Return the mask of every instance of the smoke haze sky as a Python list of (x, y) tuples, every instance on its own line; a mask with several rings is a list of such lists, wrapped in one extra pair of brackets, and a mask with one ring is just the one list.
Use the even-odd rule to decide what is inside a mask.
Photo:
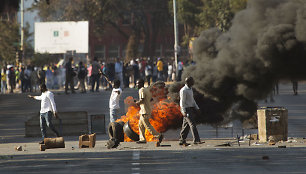
[(222, 111), (227, 111), (235, 105), (235, 112), (240, 118), (244, 117), (247, 118), (255, 113), (257, 106), (256, 101), (266, 98), (272, 90), (279, 79), (302, 79), (306, 77), (306, 17), (306, 0), (249, 0), (246, 9), (236, 14), (232, 22), (232, 26), (228, 32), (223, 33), (214, 28), (202, 32), (198, 39), (194, 41), (194, 59), (196, 62), (196, 66), (190, 66), (184, 70), (184, 76), (190, 75), (195, 78), (195, 89), (204, 96), (216, 102)]

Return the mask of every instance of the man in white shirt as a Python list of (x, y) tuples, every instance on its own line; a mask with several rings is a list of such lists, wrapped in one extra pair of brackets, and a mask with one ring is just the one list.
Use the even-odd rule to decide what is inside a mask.
[(57, 118), (58, 118), (55, 101), (54, 100), (54, 94), (48, 90), (45, 84), (42, 84), (40, 87), (42, 94), (39, 96), (34, 96), (28, 95), (28, 97), (33, 98), (37, 100), (41, 100), (40, 120), (40, 126), (43, 140), (40, 142), (39, 143), (39, 144), (43, 144), (44, 142), (44, 138), (48, 137), (47, 136), (46, 131), (46, 125), (55, 133), (58, 138), (60, 136), (58, 132), (55, 128), (52, 123), (52, 113), (56, 119)]
[(198, 131), (196, 127), (195, 118), (197, 113), (195, 113), (200, 111), (198, 106), (194, 99), (193, 94), (192, 86), (194, 85), (194, 81), (192, 77), (187, 77), (185, 80), (185, 85), (180, 91), (180, 102), (181, 112), (183, 116), (183, 120), (182, 129), (180, 133), (180, 145), (188, 146), (189, 145), (186, 141), (187, 136), (189, 132), (189, 130), (191, 130), (193, 138), (193, 143), (196, 144), (202, 144), (202, 143), (199, 136)]
[(111, 94), (109, 102), (110, 114), (110, 122), (114, 122), (118, 119), (120, 108), (119, 102), (122, 91), (122, 89), (120, 87), (120, 80), (116, 79), (115, 81), (114, 79), (114, 87)]

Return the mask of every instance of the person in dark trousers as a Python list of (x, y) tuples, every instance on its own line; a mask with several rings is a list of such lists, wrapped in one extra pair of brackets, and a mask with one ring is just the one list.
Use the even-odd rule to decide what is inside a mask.
[(70, 57), (68, 62), (67, 62), (65, 66), (66, 72), (66, 76), (65, 89), (65, 93), (68, 94), (68, 84), (70, 85), (70, 89), (72, 93), (75, 93), (74, 86), (74, 79), (73, 79), (76, 74), (75, 73), (73, 70), (72, 65), (73, 58), (71, 57)]
[(80, 61), (79, 64), (78, 74), (78, 78), (80, 83), (80, 87), (81, 93), (86, 93), (85, 84), (85, 78), (87, 74), (87, 72), (85, 66), (84, 66), (82, 61)]
[(99, 65), (98, 60), (95, 56), (94, 59), (94, 60), (92, 64), (92, 76), (91, 74), (92, 81), (92, 85), (91, 92), (94, 92), (95, 83), (96, 85), (96, 92), (99, 92), (99, 85), (100, 73), (102, 72), (100, 64)]
[(189, 132), (189, 130), (191, 130), (193, 138), (193, 143), (196, 144), (200, 144), (204, 143), (200, 141), (200, 139), (196, 125), (195, 120), (197, 113), (199, 114), (199, 108), (197, 104), (194, 99), (193, 94), (192, 86), (194, 85), (194, 81), (192, 77), (187, 77), (185, 80), (185, 85), (180, 91), (180, 102), (181, 112), (183, 116), (183, 120), (182, 129), (180, 133), (180, 141), (179, 145), (182, 145), (186, 146), (191, 145), (186, 142), (186, 139)]
[(298, 95), (298, 81), (294, 79), (292, 81), (293, 91), (294, 95)]
[(40, 120), (40, 125), (42, 137), (42, 141), (38, 143), (40, 144), (44, 144), (44, 138), (47, 138), (46, 130), (46, 126), (47, 126), (55, 133), (57, 137), (60, 137), (60, 135), (53, 125), (52, 122), (52, 114), (55, 118), (59, 118), (58, 117), (56, 106), (54, 99), (54, 94), (48, 90), (45, 84), (41, 84), (43, 85), (40, 85), (41, 94), (40, 96), (36, 96), (28, 95), (28, 97), (36, 99), (41, 101)]
[(16, 83), (16, 78), (15, 71), (13, 67), (12, 66), (9, 70), (8, 78), (9, 80), (10, 89), (10, 93), (11, 93), (15, 92), (13, 90), (15, 89)]
[(45, 71), (43, 69), (43, 65), (38, 72), (39, 85), (44, 84), (45, 84)]

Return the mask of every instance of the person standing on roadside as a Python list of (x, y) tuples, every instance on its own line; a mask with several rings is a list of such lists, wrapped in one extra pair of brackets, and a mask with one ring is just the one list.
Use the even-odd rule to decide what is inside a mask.
[(150, 85), (150, 84), (152, 76), (152, 70), (153, 72), (152, 67), (150, 63), (147, 63), (145, 69), (145, 76), (149, 87)]
[(40, 120), (40, 125), (42, 137), (42, 141), (38, 143), (40, 144), (44, 144), (44, 138), (47, 138), (46, 130), (46, 126), (47, 126), (55, 133), (57, 137), (60, 137), (60, 135), (53, 125), (52, 122), (52, 114), (55, 118), (59, 118), (58, 117), (56, 106), (54, 99), (54, 94), (48, 90), (45, 84), (40, 85), (41, 94), (40, 96), (36, 96), (28, 95), (28, 97), (36, 99), (41, 101)]
[(9, 69), (8, 76), (10, 89), (10, 93), (13, 93), (16, 85), (16, 77), (14, 67), (10, 67)]
[(1, 93), (4, 94), (6, 93), (7, 84), (5, 83), (7, 82), (6, 75), (6, 68), (3, 68), (1, 71)]
[(200, 139), (196, 125), (195, 120), (196, 115), (200, 112), (199, 108), (197, 104), (194, 99), (193, 94), (192, 86), (194, 85), (194, 81), (192, 77), (187, 77), (185, 80), (185, 85), (180, 91), (180, 102), (181, 112), (183, 116), (183, 120), (182, 129), (180, 133), (180, 141), (179, 145), (180, 145), (188, 146), (189, 145), (186, 141), (187, 136), (189, 132), (190, 129), (193, 137), (193, 143), (196, 144), (200, 144), (204, 143), (200, 141)]
[(66, 76), (65, 89), (65, 93), (68, 94), (68, 84), (70, 85), (70, 89), (72, 93), (75, 93), (74, 86), (74, 80), (75, 72), (73, 71), (72, 64), (73, 59), (74, 58), (70, 57), (68, 62), (67, 62), (65, 66), (66, 72)]
[(157, 80), (163, 81), (163, 66), (164, 68), (163, 61), (162, 62), (161, 58), (158, 58), (157, 64), (156, 64), (158, 72), (157, 76)]
[(92, 85), (91, 92), (94, 92), (95, 83), (96, 85), (96, 92), (99, 92), (99, 85), (100, 73), (102, 72), (100, 64), (99, 65), (97, 57), (94, 57), (94, 61), (92, 63), (92, 72), (91, 76), (92, 80)]
[(143, 79), (139, 79), (136, 83), (137, 87), (139, 90), (139, 101), (135, 102), (140, 106), (140, 110), (139, 112), (140, 116), (139, 121), (139, 141), (135, 142), (139, 144), (144, 143), (146, 143), (145, 134), (145, 130), (147, 129), (154, 137), (158, 139), (158, 141), (156, 144), (156, 146), (160, 146), (161, 141), (162, 143), (163, 135), (159, 133), (158, 133), (150, 123), (149, 120), (151, 117), (151, 108), (150, 104), (152, 97), (152, 95), (149, 89), (150, 88), (144, 88), (144, 81)]
[(121, 86), (119, 87), (123, 88), (123, 62), (121, 62), (119, 58), (116, 58), (115, 67), (115, 79), (116, 79), (120, 80)]
[(85, 78), (87, 73), (86, 70), (85, 66), (84, 66), (82, 61), (79, 62), (78, 74), (78, 78), (80, 83), (80, 87), (81, 93), (86, 93), (85, 84)]

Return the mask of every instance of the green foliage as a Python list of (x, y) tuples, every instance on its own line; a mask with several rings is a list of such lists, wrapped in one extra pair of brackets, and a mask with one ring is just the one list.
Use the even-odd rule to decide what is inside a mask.
[(199, 33), (203, 30), (210, 28), (215, 27), (219, 28), (222, 31), (226, 31), (230, 28), (231, 24), (231, 20), (233, 19), (235, 13), (245, 8), (246, 8), (246, 6), (247, 0), (202, 0), (203, 4), (202, 11), (199, 16), (200, 22), (201, 20), (200, 24), (197, 29), (197, 33)]
[[(231, 20), (233, 19), (235, 13), (245, 8), (246, 8), (247, 0), (177, 0), (177, 17), (179, 22), (184, 25), (184, 35), (181, 43), (183, 46), (187, 46), (191, 37), (198, 36), (200, 32), (209, 28), (216, 27), (222, 31), (226, 31), (230, 28), (231, 24)], [(169, 5), (171, 13), (173, 13), (173, 0), (169, 0)]]
[(16, 52), (19, 48), (19, 33), (18, 35), (19, 28), (18, 24), (14, 23), (16, 22), (4, 21), (0, 21), (0, 60), (2, 60), (2, 62), (12, 63), (15, 61), (16, 57)]
[(1, 0), (0, 3), (0, 13), (1, 13), (6, 10), (10, 9), (14, 8), (12, 9), (17, 9), (19, 8), (19, 4), (20, 0)]
[(135, 35), (131, 35), (131, 37), (129, 39), (127, 46), (126, 59), (125, 61), (127, 62), (138, 56), (139, 56), (138, 53), (138, 45), (140, 45), (136, 42), (138, 42), (136, 37), (138, 36)]

